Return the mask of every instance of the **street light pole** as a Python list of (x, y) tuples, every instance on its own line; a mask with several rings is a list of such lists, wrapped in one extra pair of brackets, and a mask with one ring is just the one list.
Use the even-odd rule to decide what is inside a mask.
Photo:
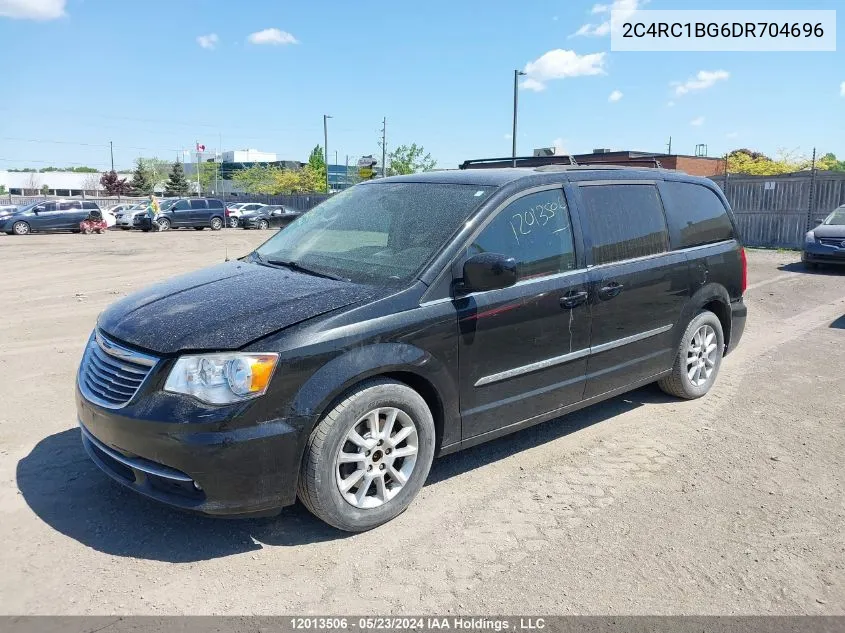
[(328, 161), (329, 155), (328, 151), (327, 130), (327, 120), (333, 116), (323, 114), (324, 124), (324, 159), (326, 170), (325, 180), (326, 192), (328, 195), (329, 191), (329, 184)]
[(518, 76), (523, 76), (527, 74), (515, 68), (514, 73), (513, 104), (513, 119), (512, 142), (512, 166), (516, 168), (517, 127), (518, 95)]

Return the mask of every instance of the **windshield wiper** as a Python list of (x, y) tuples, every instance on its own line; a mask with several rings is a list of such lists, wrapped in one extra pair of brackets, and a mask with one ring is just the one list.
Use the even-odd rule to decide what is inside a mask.
[(270, 265), (277, 266), (283, 266), (295, 271), (304, 273), (319, 277), (340, 281), (349, 281), (349, 279), (330, 274), (317, 271), (301, 265), (296, 262), (277, 259), (265, 259), (261, 256), (261, 261)]

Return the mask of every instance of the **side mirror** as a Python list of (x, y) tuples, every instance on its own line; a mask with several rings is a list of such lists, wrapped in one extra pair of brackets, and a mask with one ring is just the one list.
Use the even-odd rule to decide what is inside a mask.
[(514, 285), (517, 280), (517, 265), (515, 259), (498, 253), (481, 253), (472, 257), (465, 262), (463, 269), (463, 281), (461, 287), (462, 292), (469, 292), (484, 291), (504, 288)]
[(815, 218), (814, 220), (816, 224), (817, 225), (821, 224), (825, 219), (824, 217), (819, 217), (821, 218)]

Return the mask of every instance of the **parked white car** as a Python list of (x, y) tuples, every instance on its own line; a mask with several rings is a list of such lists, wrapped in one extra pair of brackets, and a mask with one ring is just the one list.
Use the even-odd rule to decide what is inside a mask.
[(227, 204), (226, 209), (227, 225), (231, 228), (238, 228), (240, 217), (245, 213), (252, 212), (267, 206), (267, 205), (260, 203), (235, 203), (233, 204)]

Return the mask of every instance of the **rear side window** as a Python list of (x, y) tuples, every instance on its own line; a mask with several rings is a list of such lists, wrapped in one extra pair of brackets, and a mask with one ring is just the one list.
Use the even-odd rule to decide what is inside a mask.
[(597, 265), (662, 253), (668, 250), (668, 234), (661, 200), (657, 188), (653, 185), (627, 184), (610, 185), (582, 186), (580, 190), (586, 207), (585, 221), (592, 244), (592, 264)]
[(92, 210), (95, 209), (99, 209), (99, 207), (93, 202), (83, 202), (82, 204), (82, 208), (84, 209), (88, 209)]
[(568, 209), (562, 189), (555, 189), (527, 195), (513, 202), (503, 209), (498, 214), (477, 237), (469, 247), (469, 256), (484, 252), (499, 253), (516, 259), (518, 280), (554, 274), (574, 269), (576, 265), (574, 245)]
[(667, 214), (673, 237), (673, 243), (677, 242), (677, 248), (686, 248), (726, 240), (733, 238), (733, 228), (724, 205), (718, 196), (705, 186), (689, 183), (667, 181), (662, 185), (667, 197)]
[(194, 200), (190, 200), (190, 209), (207, 209), (206, 201), (202, 199)]
[(208, 202), (208, 208), (213, 209), (222, 209), (223, 205), (222, 201), (215, 199), (210, 199), (206, 202)]

